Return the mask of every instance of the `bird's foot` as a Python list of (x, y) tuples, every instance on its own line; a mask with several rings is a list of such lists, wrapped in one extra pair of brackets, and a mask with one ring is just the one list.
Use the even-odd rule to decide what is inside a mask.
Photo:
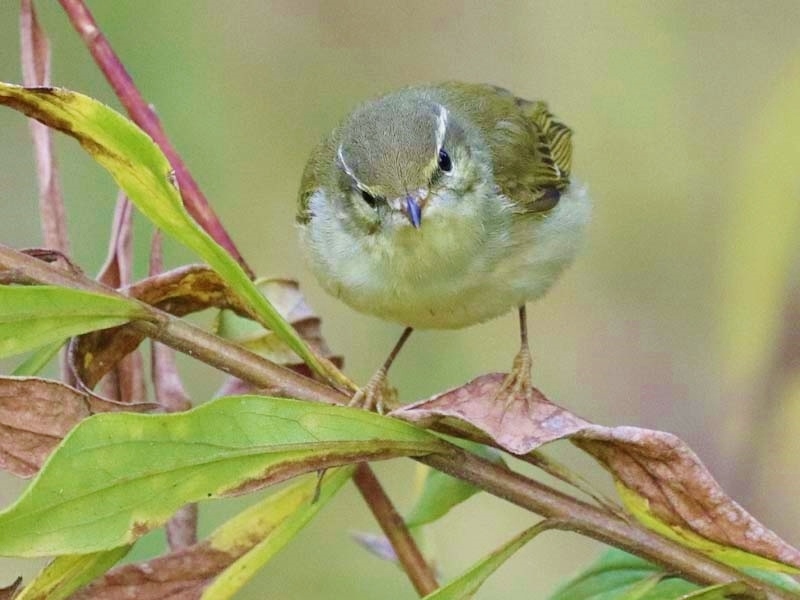
[(366, 385), (359, 389), (352, 397), (347, 406), (359, 408), (370, 411), (374, 411), (380, 414), (385, 414), (397, 406), (397, 391), (389, 385), (385, 369), (381, 368), (372, 376)]
[(512, 368), (495, 394), (494, 401), (507, 409), (517, 402), (528, 404), (536, 402), (541, 398), (541, 394), (533, 387), (531, 379), (532, 360), (527, 344), (521, 348), (514, 360)]

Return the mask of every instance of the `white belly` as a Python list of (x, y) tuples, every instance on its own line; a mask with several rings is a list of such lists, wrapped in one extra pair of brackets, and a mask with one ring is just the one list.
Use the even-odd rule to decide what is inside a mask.
[(312, 204), (316, 217), (323, 217), (328, 227), (305, 226), (302, 233), (310, 258), (310, 265), (325, 289), (357, 310), (416, 328), (460, 328), (494, 318), (543, 295), (575, 257), (590, 213), (590, 203), (584, 186), (573, 183), (562, 196), (556, 207), (544, 216), (503, 214), (487, 227), (486, 218), (478, 219), (471, 215), (450, 215), (425, 221), (420, 231), (405, 227), (393, 240), (379, 234), (355, 239), (337, 226), (336, 216), (320, 214), (326, 207)]

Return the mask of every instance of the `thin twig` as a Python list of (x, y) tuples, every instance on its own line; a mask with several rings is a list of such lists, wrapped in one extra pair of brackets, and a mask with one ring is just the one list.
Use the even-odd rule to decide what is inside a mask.
[(165, 133), (156, 113), (144, 99), (125, 68), (98, 26), (83, 0), (60, 0), (61, 5), (119, 99), (133, 121), (151, 137), (164, 153), (172, 167), (185, 205), (190, 214), (209, 235), (232, 255), (253, 279), (254, 275), (176, 150)]
[[(427, 455), (416, 460), (462, 480), (470, 482), (488, 492), (544, 517), (558, 521), (561, 529), (573, 531), (633, 553), (703, 586), (742, 580), (755, 589), (764, 592), (769, 600), (798, 600), (800, 596), (768, 582), (756, 579), (666, 538), (635, 523), (630, 523), (598, 507), (572, 497), (504, 467), (452, 446), (447, 453)], [(141, 333), (226, 372), (231, 373), (260, 387), (280, 387), (292, 397), (345, 405), (350, 399), (341, 392), (279, 366), (240, 347), (142, 303), (151, 320), (132, 323)], [(68, 273), (0, 244), (0, 269), (23, 273), (26, 280), (112, 294), (116, 293), (76, 273)]]
[[(49, 127), (32, 119), (28, 119), (34, 146), (39, 193), (39, 207), (44, 247), (69, 255), (69, 242), (66, 227), (65, 211), (57, 165), (53, 148), (52, 132)], [(25, 86), (50, 86), (50, 47), (48, 39), (39, 24), (32, 0), (22, 0), (20, 11), (20, 27), (23, 82)]]
[[(44, 247), (60, 253), (64, 256), (69, 255), (69, 241), (64, 202), (51, 129), (34, 119), (28, 119), (34, 148), (39, 194), (39, 213)], [(49, 40), (38, 22), (33, 0), (22, 0), (20, 4), (20, 50), (23, 82), (25, 86), (50, 86), (51, 53)], [(61, 378), (65, 383), (74, 384), (72, 374), (67, 363), (66, 349), (62, 349), (59, 359)]]
[(398, 513), (372, 470), (366, 463), (360, 463), (352, 478), (391, 544), (399, 561), (418, 594), (424, 596), (436, 590), (438, 586), (433, 572), (410, 533), (403, 519)]

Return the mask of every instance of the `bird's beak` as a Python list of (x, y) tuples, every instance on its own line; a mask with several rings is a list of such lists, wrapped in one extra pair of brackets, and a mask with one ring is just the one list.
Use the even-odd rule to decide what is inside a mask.
[(415, 194), (407, 194), (402, 205), (402, 210), (414, 228), (418, 229), (421, 227), (422, 213), (422, 208), (427, 198), (420, 199), (419, 195)]

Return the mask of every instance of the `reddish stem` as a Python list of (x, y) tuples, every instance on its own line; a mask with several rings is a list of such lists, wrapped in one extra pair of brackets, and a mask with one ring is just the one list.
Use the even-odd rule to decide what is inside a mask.
[(90, 52), (132, 120), (149, 135), (162, 150), (172, 166), (187, 210), (203, 229), (235, 258), (252, 278), (253, 273), (238, 250), (179, 155), (167, 137), (156, 114), (139, 92), (133, 81), (98, 26), (83, 0), (59, 0), (74, 27), (85, 43)]
[(357, 466), (353, 479), (363, 497), (391, 544), (405, 572), (420, 596), (428, 595), (437, 589), (438, 585), (431, 568), (424, 558), (409, 531), (403, 519), (397, 512), (393, 504), (370, 467), (367, 463), (362, 463)]

